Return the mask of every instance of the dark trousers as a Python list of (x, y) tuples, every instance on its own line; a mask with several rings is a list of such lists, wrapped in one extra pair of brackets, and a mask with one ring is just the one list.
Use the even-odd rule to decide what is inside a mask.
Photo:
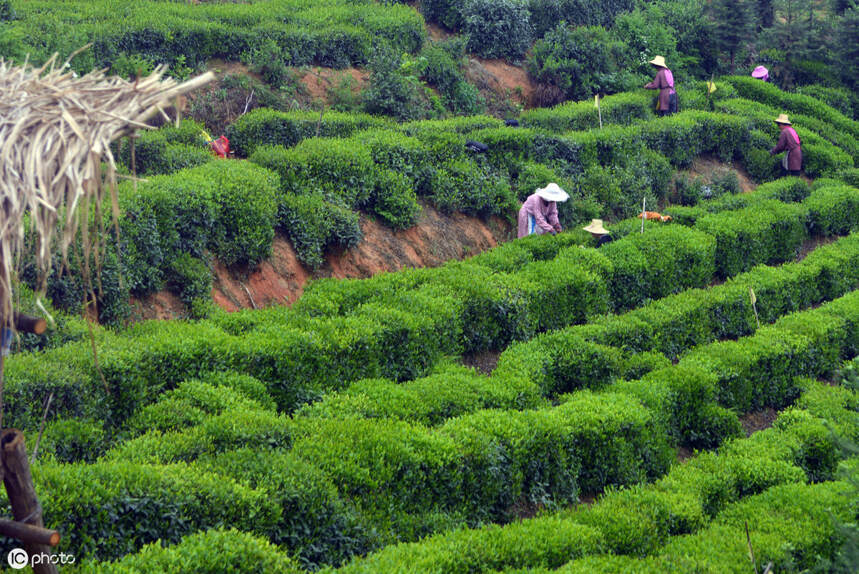
[(672, 93), (674, 94), (669, 94), (669, 104), (668, 110), (659, 110), (658, 113), (659, 116), (664, 116), (672, 114), (678, 112), (678, 106), (677, 93)]

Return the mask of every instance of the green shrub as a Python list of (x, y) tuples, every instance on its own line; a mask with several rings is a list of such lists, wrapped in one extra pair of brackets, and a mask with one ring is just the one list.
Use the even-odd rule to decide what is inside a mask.
[(134, 436), (150, 431), (166, 432), (183, 429), (202, 423), (211, 415), (217, 415), (228, 409), (258, 409), (263, 406), (237, 390), (223, 385), (216, 385), (192, 379), (180, 383), (176, 388), (166, 392), (158, 401), (139, 410), (131, 416), (125, 428)]
[[(365, 279), (344, 279), (320, 278), (308, 283), (302, 296), (292, 307), (296, 313), (309, 316), (325, 316), (344, 315), (352, 312), (360, 305), (375, 298), (383, 301), (402, 292), (411, 291), (428, 281), (435, 272), (427, 268), (406, 268), (396, 272), (384, 272)], [(259, 316), (256, 312), (253, 316)]]
[(534, 27), (535, 35), (539, 38), (562, 21), (574, 26), (597, 25), (608, 27), (613, 24), (617, 15), (633, 9), (634, 3), (627, 0), (614, 0), (597, 5), (580, 0), (530, 0), (529, 7), (531, 14), (531, 21)]
[(838, 172), (837, 177), (845, 182), (849, 185), (853, 187), (859, 186), (859, 168), (846, 168)]
[(412, 182), (413, 188), (420, 194), (425, 196), (428, 192), (429, 178), (432, 172), (430, 153), (424, 144), (416, 138), (393, 130), (367, 130), (357, 134), (352, 138), (369, 149), (374, 162), (379, 166), (405, 176)]
[(553, 515), (548, 515), (527, 520), (515, 521), (505, 526), (489, 525), (475, 529), (463, 529), (432, 536), (415, 543), (391, 545), (362, 559), (357, 559), (342, 568), (346, 574), (391, 571), (406, 568), (414, 572), (430, 572), (438, 569), (441, 565), (452, 570), (490, 571), (507, 567), (558, 567), (575, 557), (598, 552), (602, 547), (599, 530)]
[[(284, 416), (260, 409), (220, 390), (220, 404), (212, 402), (199, 410), (209, 410), (220, 413), (206, 416), (197, 424), (184, 429), (164, 432), (154, 429), (120, 444), (107, 453), (105, 460), (143, 463), (148, 464), (167, 464), (177, 462), (191, 462), (204, 455), (212, 455), (232, 450), (244, 446), (255, 448), (270, 448), (289, 447), (293, 431), (292, 421)], [(155, 408), (141, 414), (141, 418), (131, 424), (132, 430), (140, 423), (150, 420), (161, 426), (168, 426), (170, 421), (159, 421), (155, 418), (164, 414), (161, 409)]]
[(531, 30), (527, 0), (465, 0), (462, 13), (462, 31), (468, 35), (468, 50), (486, 58), (507, 58), (513, 60), (522, 57), (531, 46)]
[(148, 183), (138, 185), (135, 193), (128, 187), (124, 189), (121, 202), (125, 212), (125, 230), (130, 239), (143, 238), (147, 241), (127, 243), (134, 265), (131, 270), (132, 291), (144, 293), (157, 287), (155, 281), (144, 279), (154, 267), (161, 270), (164, 260), (184, 252), (199, 258), (207, 247), (225, 264), (242, 263), (255, 264), (268, 256), (273, 238), (276, 209), (277, 178), (270, 172), (245, 162), (211, 162), (211, 163), (171, 175), (151, 178)]
[(555, 260), (528, 263), (515, 276), (522, 279), (522, 291), (530, 301), (532, 315), (536, 320), (538, 330), (551, 330), (572, 324), (587, 322), (589, 318), (608, 311), (610, 305), (607, 281), (608, 273), (602, 275), (594, 273), (575, 265), (569, 258), (559, 258)]
[(407, 176), (403, 174), (389, 170), (382, 170), (377, 173), (373, 195), (371, 200), (373, 212), (379, 216), (387, 225), (396, 230), (409, 228), (415, 225), (421, 212), (421, 208), (417, 201), (416, 195)]
[(0, 22), (10, 21), (16, 19), (16, 14), (11, 5), (11, 0), (3, 0), (0, 4)]
[(467, 0), (429, 0), (421, 3), (421, 10), (424, 16), (429, 20), (445, 27), (450, 30), (459, 30), (463, 24), (463, 9)]
[(382, 418), (394, 418), (432, 426), (440, 424), (449, 419), (486, 408), (509, 409), (518, 409), (541, 406), (542, 400), (537, 388), (529, 383), (511, 379), (509, 384), (502, 385), (463, 367), (456, 367), (419, 379), (399, 384), (383, 379), (368, 379), (353, 384), (343, 392), (327, 396), (321, 401), (300, 410), (298, 416)]
[[(58, 462), (66, 463), (81, 462), (93, 462), (107, 450), (110, 441), (102, 425), (94, 421), (78, 419), (56, 419), (47, 424), (39, 448), (39, 454), (46, 454), (53, 457)], [(35, 440), (31, 440), (30, 444), (35, 446)]]
[(256, 403), (264, 409), (275, 410), (276, 405), (269, 393), (264, 383), (250, 376), (236, 372), (221, 371), (219, 372), (202, 373), (199, 377), (202, 382), (218, 387), (225, 387), (237, 392)]
[(305, 140), (291, 149), (273, 146), (260, 146), (253, 152), (250, 161), (279, 173), (283, 192), (305, 195), (312, 193), (321, 193), (333, 201), (338, 201), (351, 208), (366, 206), (371, 199), (376, 182), (376, 171), (370, 151), (348, 140), (331, 138), (315, 138)]
[(303, 140), (314, 137), (337, 138), (349, 137), (356, 132), (370, 128), (388, 127), (388, 121), (364, 114), (344, 113), (329, 111), (322, 114), (307, 111), (281, 112), (264, 108), (258, 108), (242, 116), (229, 126), (226, 134), (230, 141), (231, 147), (239, 157), (250, 157), (258, 146), (269, 145), (288, 147), (295, 146)]
[(846, 186), (824, 187), (815, 191), (803, 202), (808, 209), (808, 227), (810, 232), (816, 236), (846, 235), (859, 224), (859, 200), (856, 196), (857, 192), (856, 188)]
[(169, 263), (166, 275), (168, 286), (177, 293), (185, 305), (190, 309), (194, 309), (201, 302), (211, 301), (212, 275), (208, 265), (202, 260), (186, 254), (182, 254)]
[(374, 56), (370, 63), (371, 73), (368, 86), (362, 93), (363, 109), (370, 114), (390, 116), (402, 121), (426, 119), (444, 112), (443, 104), (436, 94), (421, 84), (419, 77), (419, 69), (414, 66), (415, 62), (407, 57), (382, 47), (376, 49)]
[(278, 211), (278, 227), (284, 231), (296, 250), (299, 260), (312, 268), (318, 267), (324, 263), (323, 255), (329, 246), (353, 247), (363, 239), (358, 214), (344, 207), (328, 201), (319, 194), (305, 195), (286, 194), (282, 195)]
[(631, 73), (623, 73), (618, 69), (626, 46), (621, 42), (613, 39), (605, 29), (599, 26), (568, 27), (564, 21), (553, 22), (553, 29), (547, 33), (544, 38), (536, 42), (528, 59), (528, 73), (540, 86), (542, 105), (551, 105), (567, 99), (580, 100), (590, 99), (595, 93), (610, 93), (632, 89), (635, 79)]
[(854, 96), (849, 90), (842, 88), (829, 87), (821, 85), (806, 85), (797, 87), (797, 93), (809, 96), (818, 100), (835, 109), (846, 117), (855, 119), (854, 104)]
[(818, 177), (826, 175), (833, 175), (841, 170), (853, 167), (853, 160), (847, 153), (828, 143), (825, 142), (820, 144), (807, 143), (802, 146), (803, 156), (803, 169), (809, 177)]
[(493, 271), (508, 273), (515, 272), (530, 262), (534, 261), (534, 256), (532, 252), (520, 245), (519, 242), (507, 242), (497, 246), (469, 259), (471, 263), (489, 268)]
[(600, 114), (604, 125), (614, 124), (629, 125), (642, 120), (653, 119), (652, 95), (644, 90), (637, 90), (607, 96), (601, 99), (599, 112), (592, 100), (569, 102), (550, 108), (535, 108), (525, 111), (520, 118), (524, 126), (541, 128), (555, 132), (562, 132), (591, 129), (599, 127)]
[(649, 233), (641, 234), (632, 233), (623, 239), (610, 243), (603, 248), (605, 255), (612, 261), (614, 268), (610, 284), (612, 299), (615, 309), (628, 309), (638, 306), (649, 298), (657, 299), (686, 288), (702, 286), (710, 281), (715, 270), (714, 254), (718, 249), (718, 242), (705, 234), (678, 226), (653, 228)]
[(471, 160), (454, 160), (445, 163), (439, 168), (432, 179), (430, 200), (444, 213), (461, 212), (470, 215), (485, 217), (492, 215), (510, 216), (515, 210), (515, 202), (509, 184), (498, 177), (487, 173)]
[(265, 492), (248, 488), (222, 476), (201, 472), (184, 465), (152, 466), (117, 461), (92, 464), (70, 464), (60, 465), (44, 463), (34, 469), (34, 479), (39, 497), (45, 508), (45, 522), (64, 532), (60, 550), (74, 554), (79, 559), (113, 559), (137, 551), (144, 545), (160, 540), (167, 543), (176, 543), (187, 534), (229, 523), (242, 530), (264, 534), (281, 515), (280, 507), (270, 505)]
[(84, 573), (114, 573), (137, 572), (143, 574), (153, 574), (170, 571), (179, 574), (189, 574), (204, 571), (229, 570), (238, 571), (249, 568), (261, 574), (296, 574), (301, 571), (292, 559), (264, 538), (236, 530), (236, 528), (220, 528), (187, 535), (177, 545), (165, 546), (159, 541), (148, 544), (135, 554), (131, 554), (113, 563), (99, 562), (83, 562), (78, 571)]
[(835, 127), (855, 137), (859, 137), (859, 124), (811, 96), (784, 92), (774, 85), (756, 80), (752, 78), (734, 76), (723, 79), (733, 85), (741, 97), (748, 98), (788, 112), (805, 114), (831, 124)]
[(803, 221), (804, 207), (767, 200), (759, 202), (755, 206), (735, 211), (707, 215), (697, 220), (695, 228), (716, 237), (716, 257), (717, 271), (721, 277), (728, 277), (749, 269), (757, 263), (778, 263), (792, 259), (807, 234)]
[[(359, 307), (353, 314), (356, 318), (369, 320), (378, 323), (381, 327), (375, 335), (375, 344), (385, 351), (382, 359), (381, 374), (398, 381), (409, 380), (425, 375), (429, 368), (444, 354), (455, 354), (461, 351), (462, 327), (460, 323), (461, 308), (450, 298), (443, 299), (423, 297), (424, 313), (418, 313), (414, 306), (405, 305), (401, 308), (393, 302), (370, 302)], [(399, 298), (404, 302), (415, 302), (416, 296)], [(405, 311), (413, 308), (415, 312)], [(433, 302), (427, 307), (429, 301)]]
[[(134, 142), (134, 166), (131, 160), (130, 146), (125, 139), (120, 147), (120, 161), (129, 169), (133, 168), (138, 175), (146, 175), (167, 174), (204, 164), (215, 159), (213, 152), (206, 146), (202, 136), (198, 131), (197, 138), (190, 141), (172, 142), (181, 138), (177, 133), (169, 137), (162, 130), (150, 132), (145, 132)], [(195, 122), (185, 122), (191, 124)]]
[[(455, 114), (460, 115), (478, 114), (484, 112), (485, 102), (476, 87), (466, 81), (461, 69), (460, 62), (464, 60), (465, 42), (459, 41), (462, 46), (461, 51), (457, 50), (455, 46), (457, 42), (449, 40), (441, 45), (433, 44), (424, 47), (420, 56), (426, 59), (426, 66), (423, 71), (422, 78), (437, 89), (446, 108)], [(453, 51), (449, 48), (454, 45)]]
[[(524, 281), (512, 275), (491, 272), (487, 269), (468, 262), (456, 262), (439, 269), (429, 284), (422, 287), (420, 291), (433, 295), (451, 296), (460, 301), (462, 306), (463, 348), (465, 352), (475, 352), (492, 349), (501, 349), (513, 340), (530, 338), (536, 330), (536, 322), (531, 312), (531, 299), (523, 295)], [(529, 284), (527, 288), (536, 289)]]
[(273, 505), (283, 510), (277, 523), (266, 533), (270, 541), (288, 550), (307, 568), (314, 569), (324, 564), (336, 565), (352, 555), (364, 553), (374, 541), (375, 533), (364, 530), (353, 507), (340, 498), (336, 488), (323, 472), (292, 454), (274, 452), (264, 449), (241, 448), (201, 460), (195, 465), (206, 471), (221, 474), (267, 492)]

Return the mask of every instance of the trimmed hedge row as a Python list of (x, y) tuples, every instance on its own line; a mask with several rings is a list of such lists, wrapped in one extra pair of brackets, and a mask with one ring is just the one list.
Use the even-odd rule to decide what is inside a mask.
[(433, 426), (438, 425), (451, 418), (482, 409), (520, 410), (544, 406), (545, 402), (538, 388), (530, 383), (501, 385), (467, 368), (453, 365), (444, 368), (430, 376), (399, 384), (387, 379), (366, 379), (352, 384), (345, 391), (330, 394), (318, 402), (303, 408), (297, 412), (296, 416), (328, 418), (391, 418)]
[(294, 427), (292, 420), (288, 417), (254, 407), (235, 406), (221, 411), (220, 414), (206, 416), (199, 424), (180, 430), (151, 430), (135, 438), (122, 442), (105, 454), (103, 461), (130, 462), (145, 464), (168, 464), (178, 462), (191, 462), (202, 456), (215, 455), (243, 447), (260, 448), (286, 448), (291, 444)]
[[(169, 543), (177, 543), (184, 535), (229, 523), (240, 530), (263, 534), (280, 518), (281, 509), (270, 504), (264, 491), (250, 488), (230, 479), (181, 464), (161, 466), (142, 465), (124, 461), (89, 464), (59, 464), (44, 462), (33, 467), (34, 482), (39, 499), (44, 506), (44, 521), (64, 534), (58, 550), (71, 553), (80, 558), (113, 559), (138, 551), (144, 545), (160, 540)], [(11, 539), (3, 538), (3, 551), (7, 552), (16, 545)]]
[(161, 574), (165, 572), (180, 574), (197, 574), (201, 572), (229, 571), (233, 572), (252, 571), (261, 574), (298, 574), (302, 571), (294, 561), (265, 538), (230, 528), (219, 528), (187, 535), (177, 544), (165, 545), (158, 541), (145, 546), (137, 553), (127, 555), (115, 562), (82, 561), (75, 571), (84, 574), (106, 573), (111, 574), (126, 574), (132, 572), (140, 574)]
[(730, 83), (737, 91), (741, 97), (768, 105), (790, 113), (804, 114), (828, 123), (832, 125), (839, 130), (851, 135), (855, 138), (859, 138), (859, 123), (851, 119), (813, 97), (807, 95), (784, 92), (774, 85), (764, 82), (757, 81), (753, 78), (732, 76), (723, 78), (723, 81)]
[(651, 574), (675, 571), (737, 572), (749, 566), (749, 546), (746, 540), (746, 524), (749, 524), (749, 535), (756, 559), (781, 569), (814, 567), (821, 557), (834, 558), (838, 549), (835, 519), (848, 522), (852, 516), (849, 485), (841, 481), (813, 485), (795, 484), (777, 486), (759, 495), (732, 505), (706, 529), (691, 536), (678, 536), (665, 545), (660, 554), (642, 559), (628, 556), (596, 556), (574, 561), (555, 571), (566, 574), (585, 573), (611, 573), (622, 571)]
[(569, 102), (550, 108), (535, 108), (525, 111), (520, 117), (520, 121), (524, 126), (544, 129), (555, 132), (564, 132), (593, 129), (599, 127), (600, 113), (602, 118), (603, 125), (615, 124), (622, 125), (630, 125), (642, 120), (649, 120), (655, 117), (653, 106), (653, 95), (643, 90), (605, 96), (600, 101), (599, 114), (593, 101)]
[[(792, 116), (798, 134), (802, 140), (803, 160), (803, 170), (811, 177), (833, 174), (842, 169), (852, 167), (855, 159), (859, 157), (859, 148), (851, 134), (842, 132), (833, 126), (815, 118), (801, 115)], [(772, 120), (779, 110), (762, 104), (741, 99), (723, 100), (719, 105), (720, 109), (746, 118), (753, 123), (756, 132), (751, 139), (752, 144), (744, 150), (745, 162), (751, 173), (756, 179), (770, 179), (772, 173), (780, 173), (782, 169), (776, 158), (769, 155), (769, 150), (778, 139), (778, 129)]]
[(268, 494), (270, 504), (282, 510), (276, 523), (272, 524), (266, 534), (269, 540), (296, 557), (304, 567), (313, 570), (322, 564), (339, 564), (351, 556), (364, 553), (377, 544), (377, 534), (365, 526), (352, 505), (340, 497), (332, 481), (319, 469), (290, 453), (275, 451), (264, 446), (260, 448), (242, 448), (199, 459), (194, 466), (205, 472), (218, 473)]
[(803, 179), (796, 177), (784, 177), (773, 181), (761, 184), (753, 192), (725, 196), (709, 201), (702, 201), (694, 206), (672, 206), (665, 211), (672, 216), (674, 222), (690, 226), (694, 226), (698, 219), (707, 214), (740, 209), (756, 205), (762, 200), (770, 199), (788, 203), (800, 202), (807, 198), (811, 191), (810, 186)]
[(784, 262), (794, 258), (803, 241), (809, 236), (802, 217), (806, 212), (803, 206), (782, 203), (775, 200), (763, 200), (750, 207), (738, 210), (705, 215), (696, 221), (695, 228), (704, 232), (716, 239), (715, 260), (719, 277), (726, 278), (747, 270), (760, 263), (769, 264)]
[[(518, 352), (529, 354), (546, 343), (547, 347), (555, 346), (553, 339), (581, 340), (592, 345), (599, 343), (635, 352), (656, 350), (675, 360), (685, 351), (695, 346), (723, 339), (735, 339), (755, 332), (755, 316), (750, 302), (749, 289), (754, 289), (757, 298), (756, 309), (761, 323), (771, 323), (781, 316), (843, 295), (859, 285), (859, 273), (851, 271), (859, 265), (859, 236), (851, 235), (832, 244), (820, 247), (802, 261), (774, 268), (762, 266), (731, 279), (724, 284), (703, 290), (693, 289), (659, 300), (621, 315), (600, 317), (587, 324), (539, 336), (531, 341), (515, 345), (502, 354), (495, 376), (501, 376), (508, 368), (515, 372), (522, 365), (534, 364), (532, 360), (516, 359)], [(529, 366), (530, 377), (536, 376), (539, 369)]]
[(226, 134), (230, 141), (231, 147), (239, 157), (250, 157), (258, 146), (267, 145), (291, 147), (306, 139), (315, 137), (336, 138), (346, 138), (359, 131), (371, 128), (390, 128), (394, 126), (389, 120), (365, 114), (345, 113), (329, 110), (321, 115), (314, 112), (304, 111), (281, 112), (265, 108), (258, 108), (243, 115), (228, 127)]
[(375, 520), (383, 520), (389, 508), (415, 513), (430, 508), (464, 513), (470, 521), (484, 518), (501, 519), (508, 517), (512, 505), (522, 499), (551, 506), (575, 501), (579, 492), (596, 492), (608, 485), (630, 484), (659, 475), (667, 469), (671, 456), (664, 433), (650, 413), (633, 398), (615, 394), (593, 395), (582, 393), (558, 407), (516, 412), (487, 410), (452, 419), (434, 430), (389, 419), (296, 419), (297, 431), (292, 453), (326, 471), (344, 495), (358, 502)]
[(120, 219), (125, 278), (132, 292), (141, 295), (158, 289), (163, 281), (166, 269), (173, 259), (183, 253), (200, 258), (209, 250), (227, 265), (237, 263), (256, 264), (269, 256), (274, 235), (278, 198), (278, 182), (275, 174), (247, 162), (214, 161), (207, 164), (170, 175), (153, 177), (135, 187), (129, 184), (121, 184), (119, 191), (120, 205), (125, 215)]
[(178, 127), (170, 125), (155, 131), (144, 131), (134, 139), (134, 167), (131, 162), (131, 147), (128, 139), (122, 139), (112, 146), (117, 160), (130, 170), (133, 166), (138, 175), (149, 175), (166, 174), (207, 163), (216, 157), (208, 147), (203, 135), (206, 126), (192, 120), (184, 120)]
[(676, 467), (652, 485), (607, 492), (592, 506), (512, 523), (502, 527), (495, 525), (435, 535), (416, 543), (390, 546), (365, 558), (358, 558), (339, 570), (346, 572), (384, 572), (478, 571), (517, 568), (557, 568), (572, 559), (597, 554), (602, 562), (606, 552), (636, 556), (657, 553), (672, 537), (704, 532), (712, 519), (741, 500), (780, 485), (801, 484), (814, 475), (832, 473), (837, 457), (809, 465), (805, 453), (818, 449), (821, 444), (834, 453), (836, 439), (827, 433), (825, 425), (852, 416), (859, 404), (856, 393), (811, 381), (802, 383), (807, 409), (783, 414), (773, 428), (727, 444), (720, 453), (704, 453)]
[(284, 0), (271, 5), (206, 3), (199, 5), (160, 1), (141, 2), (117, 12), (111, 2), (76, 1), (43, 5), (21, 5), (15, 20), (5, 23), (13, 37), (23, 38), (16, 45), (21, 54), (29, 53), (33, 62), (44, 62), (54, 52), (67, 55), (88, 42), (94, 45), (71, 62), (78, 73), (114, 66), (114, 72), (133, 75), (137, 68), (151, 69), (156, 63), (168, 63), (181, 74), (214, 58), (234, 60), (241, 55), (266, 59), (278, 58), (287, 65), (298, 66), (314, 63), (321, 66), (341, 68), (366, 64), (380, 41), (398, 53), (419, 51), (426, 36), (423, 17), (409, 6), (337, 0), (327, 0), (322, 4), (309, 5), (299, 0)]
[[(728, 284), (702, 292), (688, 292), (620, 316), (542, 336), (504, 351), (492, 378), (501, 382), (526, 380), (536, 384), (549, 396), (583, 386), (598, 387), (628, 375), (629, 365), (641, 365), (642, 371), (653, 370), (639, 383), (618, 383), (612, 386), (641, 396), (642, 400), (664, 413), (677, 439), (697, 445), (711, 445), (736, 431), (736, 420), (713, 405), (713, 400), (742, 412), (766, 406), (780, 406), (793, 399), (796, 391), (791, 385), (792, 376), (807, 374), (824, 375), (833, 370), (840, 356), (849, 354), (856, 346), (852, 333), (851, 305), (856, 296), (848, 295), (816, 310), (782, 318), (772, 327), (762, 327), (752, 338), (712, 343), (722, 338), (739, 337), (755, 332), (755, 320), (749, 299), (749, 287), (753, 285), (759, 297), (761, 321), (771, 321), (780, 314), (807, 307), (853, 289), (859, 282), (857, 274), (844, 274), (843, 269), (855, 269), (859, 248), (856, 237), (850, 237), (785, 270), (759, 269)], [(677, 366), (652, 370), (652, 354), (628, 356), (621, 348), (643, 351), (658, 349), (674, 357), (695, 345), (707, 344), (684, 356)], [(842, 317), (832, 316), (832, 309), (842, 309)]]
[[(294, 311), (275, 310), (241, 314), (226, 319), (189, 325), (177, 323), (135, 329), (135, 337), (106, 337), (100, 355), (101, 369), (114, 392), (106, 397), (87, 352), (71, 347), (48, 352), (37, 367), (18, 370), (13, 359), (9, 361), (10, 400), (21, 407), (23, 427), (29, 426), (24, 416), (39, 411), (45, 384), (70, 398), (60, 416), (80, 416), (116, 424), (178, 382), (207, 371), (235, 369), (265, 381), (280, 408), (290, 409), (361, 378), (384, 376), (400, 381), (424, 375), (442, 355), (502, 347), (514, 340), (529, 338), (540, 329), (563, 326), (566, 321), (583, 321), (615, 306), (605, 286), (623, 276), (664, 296), (666, 290), (703, 285), (712, 262), (707, 239), (696, 230), (667, 227), (619, 240), (607, 252), (563, 246), (577, 241), (577, 233), (515, 241), (511, 256), (519, 260), (544, 259), (527, 264), (515, 273), (492, 273), (497, 263), (455, 262), (441, 268), (386, 275), (371, 280), (321, 284), (334, 287), (314, 294), (314, 287)], [(546, 305), (545, 293), (555, 293), (557, 306)], [(669, 259), (683, 261), (689, 268), (663, 262)], [(38, 373), (51, 373), (50, 380), (38, 381)], [(546, 284), (542, 278), (549, 273), (554, 279)], [(613, 251), (624, 255), (613, 260)], [(640, 292), (642, 300), (651, 294)]]
[(125, 426), (125, 430), (133, 436), (150, 431), (168, 432), (198, 425), (211, 415), (216, 415), (226, 410), (237, 409), (260, 409), (264, 406), (247, 395), (243, 386), (248, 385), (260, 386), (267, 399), (265, 407), (273, 410), (274, 406), (273, 401), (268, 397), (263, 384), (251, 377), (239, 375), (220, 377), (208, 377), (213, 384), (193, 379), (180, 383), (176, 388), (164, 393), (158, 401), (135, 412)]

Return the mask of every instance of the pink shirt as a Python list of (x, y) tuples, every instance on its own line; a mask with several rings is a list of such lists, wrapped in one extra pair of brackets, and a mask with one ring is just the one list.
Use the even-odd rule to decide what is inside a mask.
[(547, 233), (553, 230), (555, 225), (559, 225), (558, 212), (557, 203), (544, 201), (535, 193), (526, 199), (519, 211), (518, 220), (518, 237), (522, 237), (528, 235), (528, 215), (534, 216), (538, 234)]

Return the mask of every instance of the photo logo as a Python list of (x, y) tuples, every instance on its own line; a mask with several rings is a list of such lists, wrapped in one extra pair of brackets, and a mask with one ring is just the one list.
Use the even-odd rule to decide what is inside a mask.
[(19, 548), (15, 548), (8, 553), (7, 560), (10, 567), (17, 570), (22, 569), (29, 564), (29, 557), (27, 552), (23, 549)]

